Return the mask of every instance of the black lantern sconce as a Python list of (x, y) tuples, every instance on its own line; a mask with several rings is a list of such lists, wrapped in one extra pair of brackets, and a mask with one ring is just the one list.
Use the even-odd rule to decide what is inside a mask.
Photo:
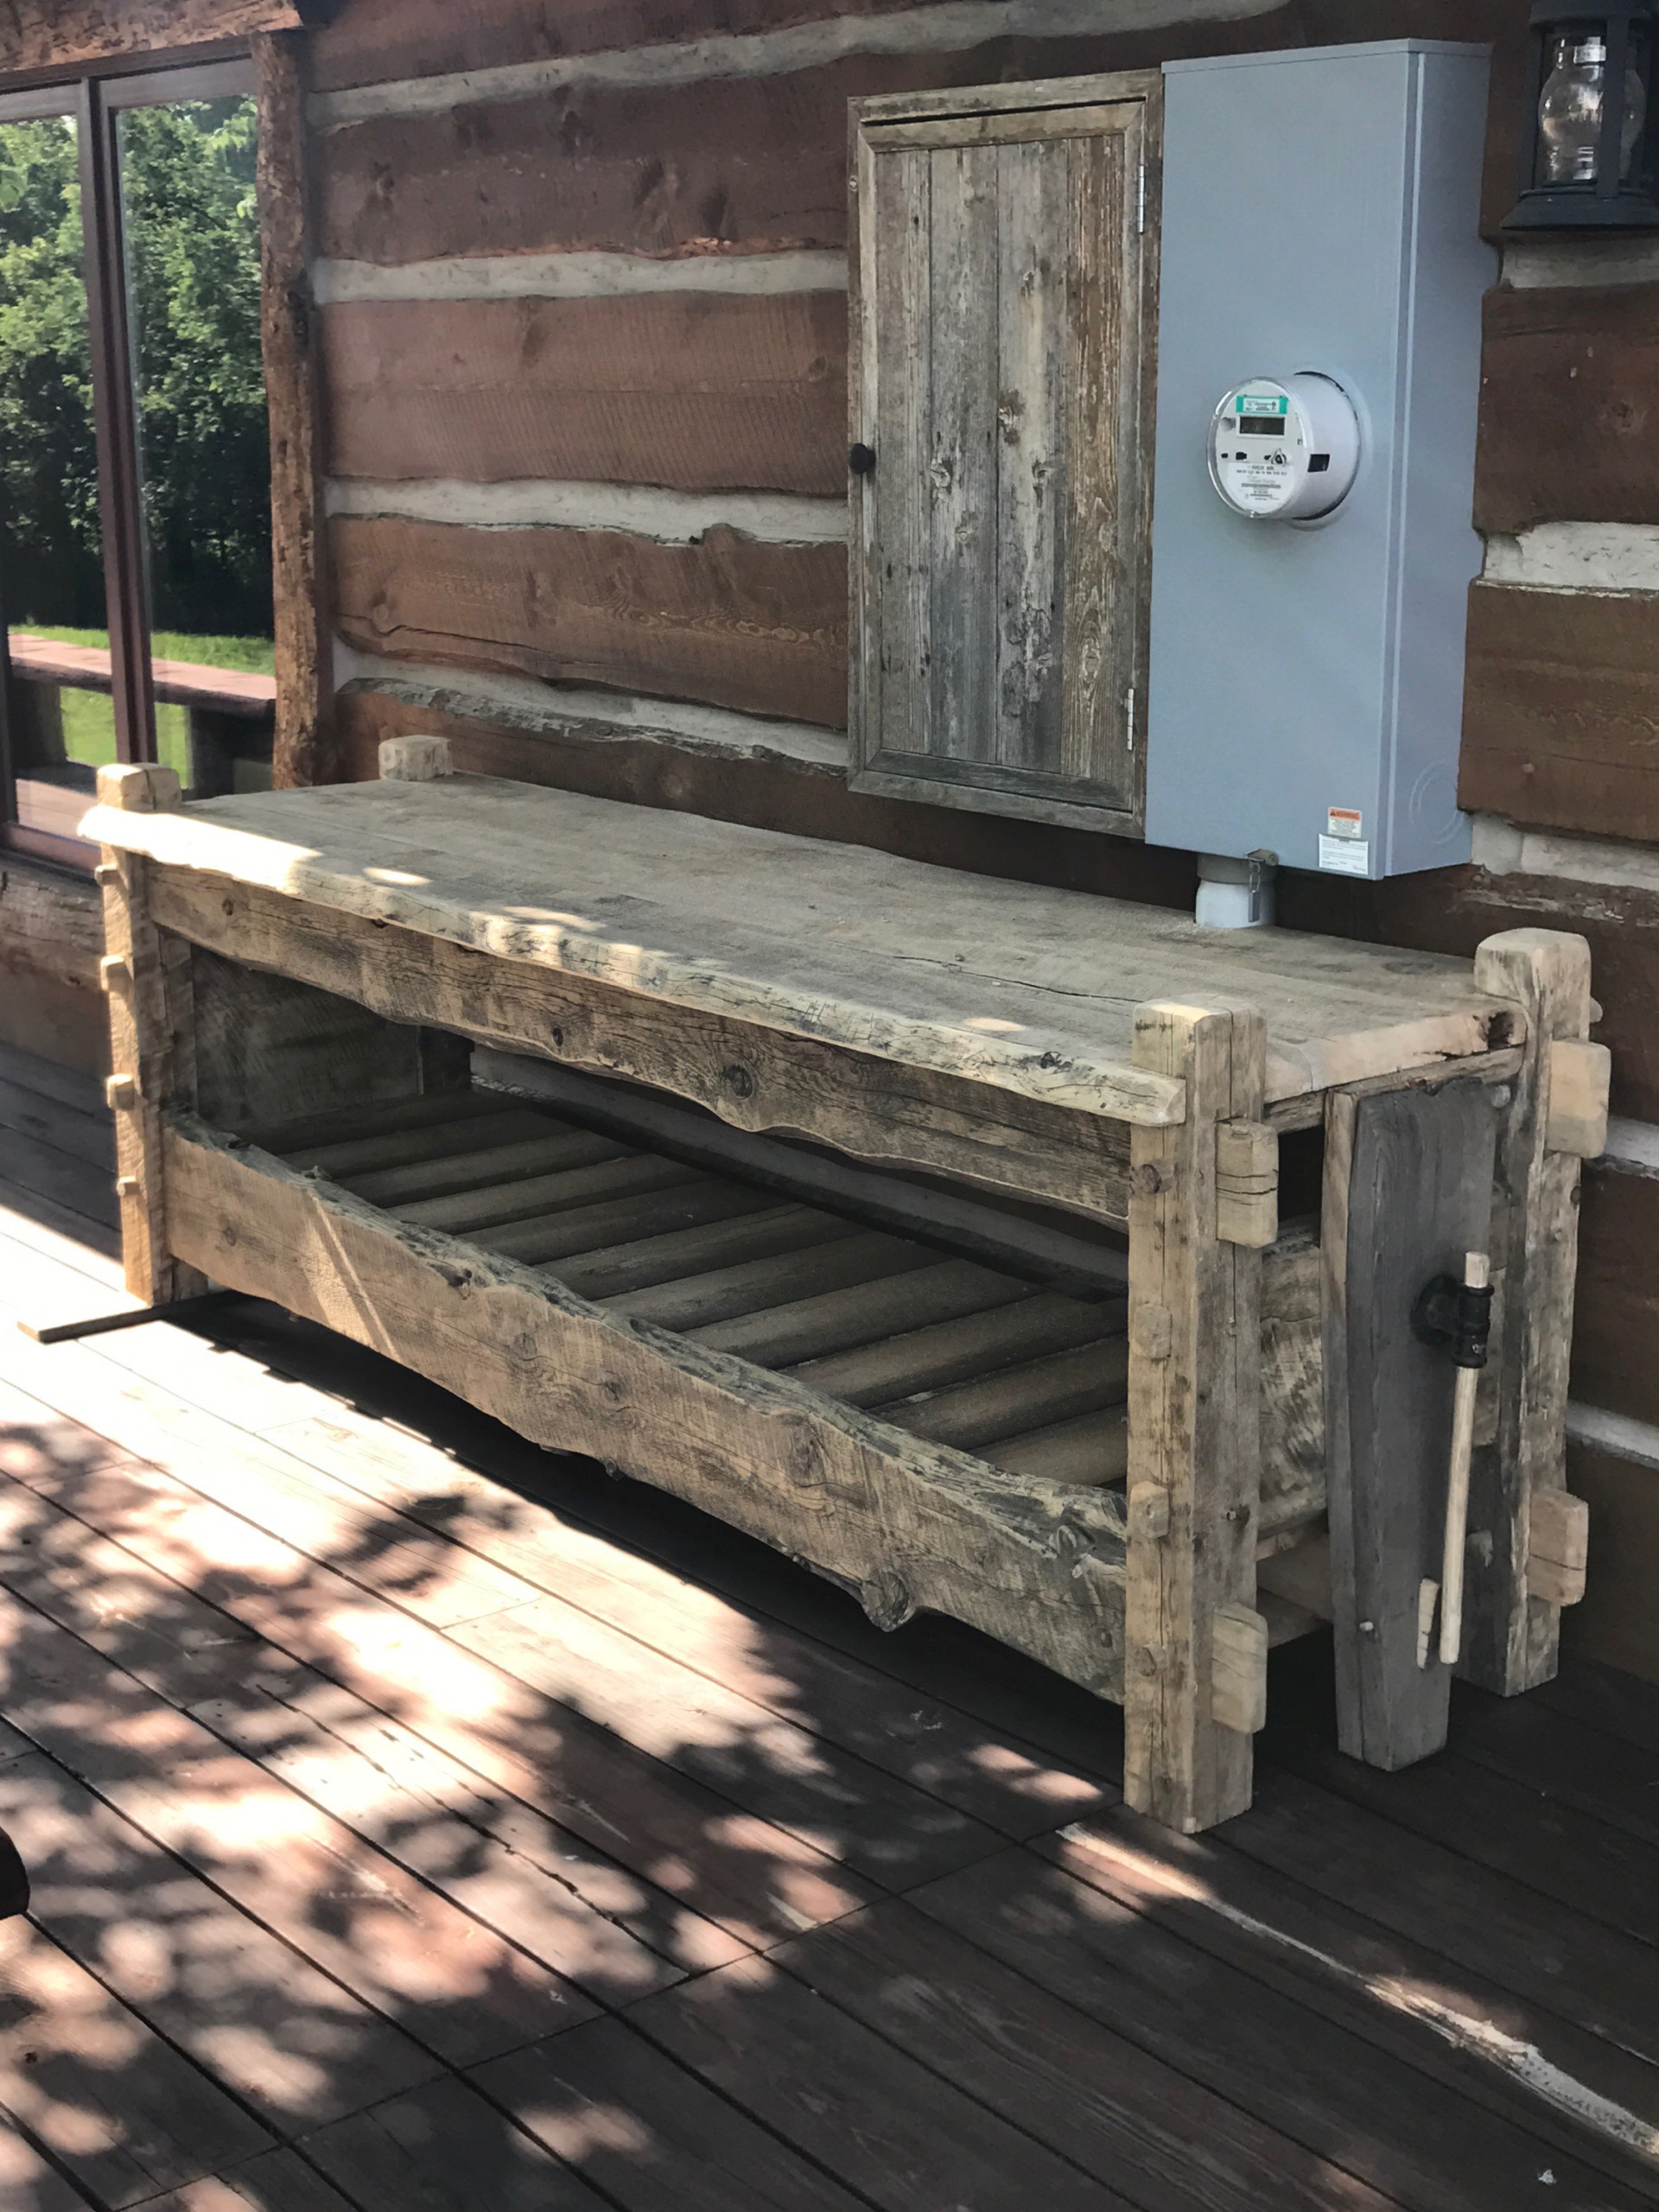
[(1520, 198), (1503, 226), (1507, 230), (1572, 230), (1659, 227), (1655, 153), (1659, 147), (1659, 115), (1655, 112), (1654, 64), (1659, 0), (1605, 0), (1599, 7), (1571, 8), (1538, 0), (1531, 13), (1530, 110), (1522, 139)]

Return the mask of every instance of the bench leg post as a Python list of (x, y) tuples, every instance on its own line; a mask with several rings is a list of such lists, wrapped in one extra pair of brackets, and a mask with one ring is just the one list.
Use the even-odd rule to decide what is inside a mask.
[(1553, 1678), (1559, 1657), (1560, 1605), (1528, 1590), (1533, 1500), (1565, 1489), (1566, 1419), (1577, 1246), (1580, 1160), (1602, 1148), (1600, 1140), (1585, 1135), (1585, 1116), (1551, 1116), (1553, 1063), (1571, 1058), (1574, 1071), (1600, 1049), (1585, 1046), (1592, 1007), (1589, 948), (1583, 938), (1567, 933), (1522, 928), (1488, 938), (1475, 954), (1475, 982), (1482, 991), (1520, 1003), (1529, 1023), (1525, 1058), (1499, 1138), (1494, 1257), (1499, 1261), (1496, 1441), (1473, 1454), (1463, 1651), (1458, 1674), (1499, 1694), (1515, 1694)]
[[(162, 937), (148, 916), (146, 859), (105, 848), (98, 873), (103, 893), (105, 950), (101, 970), (109, 1013), (112, 1071), (107, 1087), (116, 1131), (117, 1179), (126, 1287), (148, 1306), (166, 1306), (206, 1289), (206, 1279), (172, 1258), (167, 1244), (162, 1147), (162, 1109), (180, 1101), (189, 1103), (194, 1077), (188, 963), (168, 965)], [(99, 804), (127, 811), (167, 811), (181, 804), (179, 779), (170, 770), (153, 766), (119, 766), (99, 771)]]
[(1255, 1610), (1255, 1557), (1260, 1498), (1260, 1249), (1218, 1236), (1217, 1144), (1220, 1123), (1261, 1117), (1265, 1086), (1265, 1027), (1260, 1014), (1152, 1003), (1135, 1011), (1135, 1064), (1185, 1079), (1188, 1118), (1176, 1128), (1133, 1130), (1130, 1206), (1129, 1518), (1125, 1627), (1125, 1792), (1130, 1806), (1189, 1834), (1246, 1809), (1252, 1796), (1252, 1731), (1262, 1722), (1266, 1628)]

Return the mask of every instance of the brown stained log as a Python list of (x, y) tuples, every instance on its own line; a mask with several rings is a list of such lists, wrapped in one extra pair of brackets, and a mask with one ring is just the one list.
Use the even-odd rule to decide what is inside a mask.
[(1572, 1389), (1573, 1398), (1647, 1422), (1659, 1422), (1659, 1177), (1634, 1173), (1605, 1161), (1586, 1164), (1582, 1185)]
[(642, 87), (587, 80), (525, 98), (481, 102), (439, 112), (378, 117), (327, 130), (318, 137), (321, 250), (329, 256), (393, 264), (435, 257), (568, 250), (630, 251), (654, 256), (843, 248), (847, 242), (846, 103), (850, 98), (1157, 65), (1166, 58), (1297, 43), (1303, 10), (1285, 7), (1239, 23), (1196, 23), (1136, 35), (1056, 40), (1001, 39), (963, 51), (849, 57), (825, 66), (768, 76), (705, 78), (682, 84)]
[(1567, 1478), (1571, 1491), (1587, 1501), (1591, 1519), (1589, 1568), (1584, 1600), (1564, 1615), (1562, 1625), (1563, 1656), (1599, 1661), (1659, 1683), (1659, 1610), (1653, 1603), (1653, 1560), (1659, 1556), (1659, 1470), (1580, 1443), (1568, 1446)]
[(657, 484), (688, 490), (743, 487), (840, 497), (846, 488), (846, 301), (830, 291), (750, 298), (708, 294), (626, 295), (613, 298), (349, 302), (327, 308), (322, 319), (331, 471), (337, 476), (378, 480), (442, 478), (487, 482), (533, 478)]
[(261, 36), (253, 41), (258, 120), (257, 188), (261, 237), (261, 339), (270, 419), (276, 697), (272, 778), (280, 788), (325, 780), (329, 771), (333, 696), (320, 443), (315, 310), (310, 289), (311, 194), (304, 104), (306, 91), (302, 44), (292, 36)]
[(1590, 945), (1596, 998), (1605, 1011), (1593, 1033), (1613, 1055), (1612, 1112), (1619, 1116), (1659, 1122), (1659, 1027), (1652, 1017), (1659, 999), (1659, 894), (1550, 877), (1491, 874), (1473, 867), (1431, 872), (1373, 885), (1314, 874), (1281, 874), (1279, 915), (1281, 925), (1471, 957), (1484, 937), (1522, 925), (1566, 930), (1581, 935)]
[(113, 55), (168, 50), (242, 39), (258, 34), (296, 29), (319, 11), (310, 0), (9, 0), (0, 28), (0, 71), (16, 72), (89, 62)]
[(839, 727), (846, 719), (846, 575), (843, 547), (758, 543), (722, 526), (683, 546), (603, 531), (478, 529), (404, 519), (337, 518), (331, 531), (340, 632), (353, 645), (379, 654), (651, 692)]
[[(684, 0), (471, 0), (462, 8), (448, 0), (350, 0), (315, 40), (315, 80), (319, 89), (334, 89), (398, 78), (445, 74), (670, 41), (691, 34)], [(721, 0), (716, 18), (696, 26), (696, 32), (746, 35), (842, 16), (875, 14), (913, 4), (915, 0)]]
[[(320, 89), (334, 89), (400, 78), (448, 73), (675, 41), (693, 35), (683, 0), (471, 0), (462, 8), (445, 0), (346, 0), (333, 23), (315, 35), (315, 80)], [(1514, 18), (1510, 0), (1306, 0), (1301, 7), (1274, 9), (1253, 30), (1222, 22), (1209, 25), (1204, 44), (1185, 25), (1162, 33), (1161, 43), (1168, 52), (1229, 51), (1247, 43), (1261, 48), (1409, 35), (1489, 41), (1501, 37)], [(707, 22), (695, 24), (696, 35), (751, 34), (842, 17), (874, 16), (917, 4), (917, 0), (721, 0)], [(1153, 39), (1111, 40), (1110, 44), (1142, 49), (1135, 63), (1079, 61), (1075, 67), (1145, 66)], [(1506, 134), (1499, 152), (1504, 188), (1513, 196), (1510, 145)], [(1042, 74), (1035, 65), (1018, 73)]]
[(200, 1122), (181, 1121), (168, 1132), (169, 1227), (182, 1252), (209, 1259), (217, 1281), (264, 1295), (400, 1359), (539, 1443), (590, 1452), (715, 1513), (861, 1591), (868, 1611), (893, 1626), (919, 1606), (959, 1617), (1106, 1697), (1120, 1695), (1122, 1587), (1112, 1510), (1087, 1497), (1051, 1502), (949, 1448), (913, 1442), (887, 1425), (763, 1370), (646, 1325), (613, 1320), (551, 1281), (446, 1236), (399, 1224), (327, 1185), (310, 1182), (264, 1154), (239, 1151)]
[(99, 959), (104, 950), (100, 899), (90, 880), (8, 854), (0, 864), (0, 988), (10, 989), (13, 977), (35, 977), (92, 995), (99, 989)]
[[(849, 792), (842, 773), (768, 753), (694, 753), (674, 742), (631, 735), (619, 738), (577, 722), (544, 731), (505, 727), (392, 694), (352, 686), (339, 699), (342, 772), (349, 780), (369, 780), (378, 774), (378, 747), (383, 737), (435, 731), (448, 737), (457, 772), (492, 774), (638, 804), (676, 809), (754, 826), (857, 844), (937, 864), (1178, 908), (1192, 905), (1195, 880), (1191, 855), (1090, 831), (969, 815), (955, 810)], [(557, 715), (558, 693), (549, 690), (549, 716)]]
[(1463, 741), (1459, 797), (1464, 807), (1500, 813), (1518, 823), (1627, 839), (1659, 840), (1659, 595), (1534, 589), (1477, 582), (1471, 588)]
[(1565, 520), (1640, 524), (1659, 519), (1659, 284), (1599, 287), (1497, 288), (1486, 296), (1475, 520), (1484, 531), (1519, 532), (1543, 521)]

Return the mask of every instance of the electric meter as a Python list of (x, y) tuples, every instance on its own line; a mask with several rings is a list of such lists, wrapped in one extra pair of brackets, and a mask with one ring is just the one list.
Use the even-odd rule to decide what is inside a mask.
[(1287, 522), (1313, 520), (1333, 512), (1355, 482), (1360, 455), (1360, 424), (1353, 403), (1333, 378), (1307, 372), (1281, 381), (1254, 378), (1230, 391), (1217, 408), (1211, 429), (1210, 472), (1217, 493), (1232, 512), (1253, 520)]

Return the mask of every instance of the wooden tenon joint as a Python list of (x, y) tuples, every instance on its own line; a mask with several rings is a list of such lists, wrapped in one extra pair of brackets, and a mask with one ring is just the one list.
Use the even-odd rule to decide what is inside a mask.
[(1221, 1123), (1217, 1128), (1217, 1232), (1219, 1241), (1260, 1250), (1273, 1246), (1278, 1236), (1278, 1132), (1265, 1122), (1252, 1120), (1235, 1120)]
[(1535, 1490), (1529, 1502), (1528, 1554), (1524, 1580), (1529, 1595), (1554, 1606), (1577, 1604), (1585, 1595), (1587, 1563), (1589, 1508), (1586, 1501), (1560, 1489)]

